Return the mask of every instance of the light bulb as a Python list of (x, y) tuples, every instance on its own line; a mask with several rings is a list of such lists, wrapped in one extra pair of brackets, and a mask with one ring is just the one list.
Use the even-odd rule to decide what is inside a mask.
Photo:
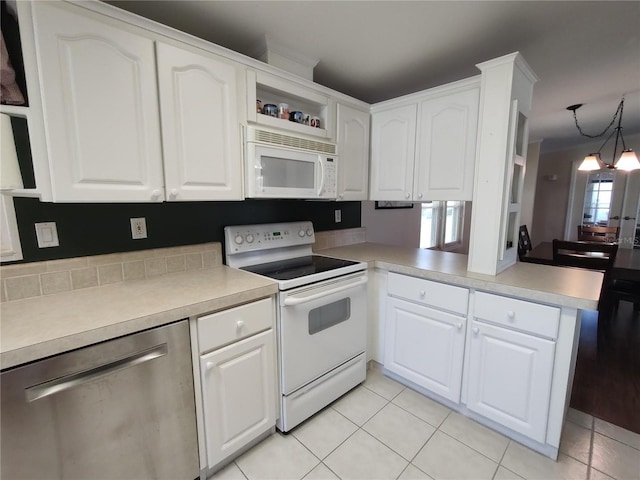
[(600, 164), (596, 155), (597, 154), (591, 154), (585, 157), (583, 161), (577, 170), (585, 171), (589, 171), (600, 170), (601, 168)]
[(623, 151), (618, 161), (615, 165), (615, 169), (626, 171), (630, 171), (640, 169), (640, 163), (635, 153), (630, 149)]

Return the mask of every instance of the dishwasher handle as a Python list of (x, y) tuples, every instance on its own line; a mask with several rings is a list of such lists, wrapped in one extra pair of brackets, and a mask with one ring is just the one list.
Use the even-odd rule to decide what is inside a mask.
[(147, 349), (146, 349), (123, 358), (86, 370), (71, 374), (42, 383), (25, 389), (25, 393), (27, 402), (32, 402), (41, 398), (70, 389), (85, 383), (152, 360), (164, 356), (168, 353), (168, 348), (166, 343)]
[(367, 279), (365, 276), (364, 278), (359, 280), (359, 281), (342, 286), (315, 294), (304, 297), (288, 297), (283, 300), (283, 305), (288, 306), (292, 306), (301, 304), (305, 303), (333, 294), (342, 292), (358, 286), (364, 285), (367, 283)]

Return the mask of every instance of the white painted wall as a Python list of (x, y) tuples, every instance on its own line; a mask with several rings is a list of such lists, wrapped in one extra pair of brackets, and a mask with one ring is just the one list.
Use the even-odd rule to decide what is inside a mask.
[(362, 226), (366, 228), (366, 234), (367, 242), (370, 242), (416, 248), (419, 248), (420, 236), (421, 209), (419, 203), (414, 205), (414, 207), (409, 209), (383, 209), (375, 210), (375, 201), (362, 201), (362, 216), (361, 220)]
[[(590, 153), (596, 151), (602, 144), (602, 139), (571, 149), (553, 152), (541, 153), (539, 161), (532, 226), (529, 230), (533, 246), (545, 241), (551, 241), (555, 238), (565, 238), (565, 228), (569, 206), (570, 206), (572, 165), (579, 165), (584, 157)], [(625, 137), (626, 146), (633, 149), (637, 155), (640, 151), (640, 135)], [(613, 144), (611, 140), (602, 151), (603, 158), (609, 163), (613, 148)], [(584, 199), (584, 186), (576, 188), (575, 195)], [(578, 217), (572, 217), (570, 221), (571, 225), (577, 225), (582, 212), (577, 212)], [(572, 239), (574, 226), (566, 239)], [(587, 174), (583, 172), (578, 172), (578, 176), (583, 177)], [(576, 185), (583, 183), (581, 179)]]

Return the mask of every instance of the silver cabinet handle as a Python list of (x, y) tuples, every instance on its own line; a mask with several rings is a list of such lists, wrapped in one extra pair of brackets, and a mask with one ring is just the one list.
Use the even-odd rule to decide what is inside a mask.
[(146, 362), (164, 356), (168, 353), (168, 348), (166, 343), (141, 351), (115, 361), (108, 363), (86, 370), (68, 375), (33, 386), (25, 389), (25, 393), (27, 402), (31, 402), (50, 395), (64, 391), (88, 382)]

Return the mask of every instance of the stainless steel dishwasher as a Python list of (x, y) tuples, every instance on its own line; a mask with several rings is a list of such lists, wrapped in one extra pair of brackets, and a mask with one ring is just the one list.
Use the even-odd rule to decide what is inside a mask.
[(0, 375), (1, 389), (1, 462), (0, 477), (8, 479), (196, 479), (199, 475), (199, 470), (193, 378), (188, 324), (187, 320), (87, 347), (5, 371)]

